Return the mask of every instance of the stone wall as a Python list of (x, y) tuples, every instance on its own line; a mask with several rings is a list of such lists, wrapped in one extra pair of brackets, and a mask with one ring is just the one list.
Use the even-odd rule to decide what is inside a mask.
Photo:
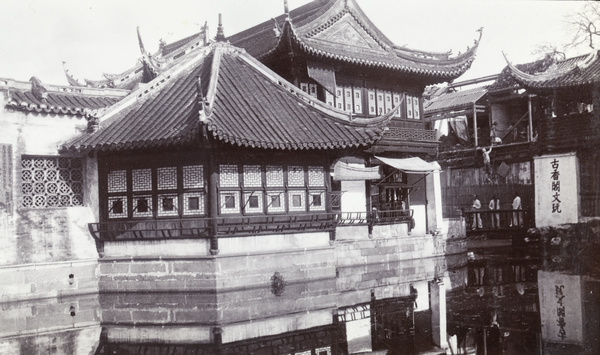
[(100, 324), (98, 295), (80, 296), (76, 298), (65, 297), (42, 300), (37, 300), (33, 303), (24, 302), (6, 303), (1, 304), (2, 320), (0, 324), (0, 354), (93, 354), (97, 346), (100, 335)]

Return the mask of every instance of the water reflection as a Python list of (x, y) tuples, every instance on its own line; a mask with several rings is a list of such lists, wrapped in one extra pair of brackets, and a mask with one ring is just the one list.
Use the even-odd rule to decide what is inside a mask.
[(541, 265), (541, 251), (536, 248), (493, 248), (469, 251), (469, 264), (461, 269), (450, 271), (456, 287), (447, 293), (448, 311), (447, 316), (448, 332), (453, 350), (457, 353), (465, 353), (469, 348), (479, 354), (525, 354), (539, 354), (540, 344), (540, 336), (537, 273)]
[[(217, 292), (162, 293), (112, 293), (30, 302), (2, 304), (2, 321), (0, 325), (0, 354), (281, 354), (324, 355), (368, 352), (378, 354), (441, 354), (444, 350), (432, 345), (440, 318), (446, 317), (448, 354), (593, 354), (598, 350), (599, 282), (589, 260), (578, 260), (563, 250), (537, 243), (537, 247), (512, 248), (508, 247), (480, 248), (432, 262), (439, 278), (427, 273), (407, 284), (402, 296), (383, 297), (384, 291), (371, 292), (369, 302), (350, 302), (369, 290), (349, 288), (350, 283), (344, 277), (356, 276), (364, 281), (379, 273), (392, 275), (387, 264), (365, 267), (362, 271), (356, 268), (339, 270), (338, 277), (307, 283), (286, 284), (283, 292), (276, 296), (270, 286)], [(435, 313), (444, 307), (434, 296), (443, 294), (445, 288), (445, 315)], [(410, 270), (410, 264), (392, 264), (396, 270)]]

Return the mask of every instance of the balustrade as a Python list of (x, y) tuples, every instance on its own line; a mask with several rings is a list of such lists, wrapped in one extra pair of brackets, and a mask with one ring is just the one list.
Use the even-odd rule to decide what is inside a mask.
[(98, 242), (113, 241), (125, 241), (167, 239), (196, 239), (220, 237), (233, 237), (272, 234), (329, 231), (335, 231), (336, 226), (359, 225), (366, 225), (370, 226), (385, 224), (408, 223), (412, 220), (413, 210), (382, 210), (369, 212), (329, 212), (302, 214), (247, 216), (233, 216), (210, 218), (153, 219), (132, 221), (115, 221), (89, 224), (90, 233)]
[[(533, 225), (530, 211), (526, 209), (515, 210), (511, 209), (504, 209), (500, 210), (464, 211), (467, 232), (479, 230), (484, 231), (520, 229), (526, 229)], [(477, 220), (477, 214), (481, 221), (481, 225)]]

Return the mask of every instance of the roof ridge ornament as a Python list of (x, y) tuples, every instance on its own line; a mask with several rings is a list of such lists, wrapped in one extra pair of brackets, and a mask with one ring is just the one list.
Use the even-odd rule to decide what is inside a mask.
[(145, 48), (141, 37), (140, 28), (138, 25), (136, 28), (138, 40), (140, 51), (142, 56), (145, 56), (146, 54)]
[(284, 0), (284, 13), (286, 16), (286, 21), (291, 21), (290, 13), (289, 10), (288, 1), (286, 0)]
[(222, 23), (222, 15), (220, 12), (218, 15), (218, 24), (217, 33), (215, 39), (216, 41), (223, 42), (226, 40), (226, 37), (225, 37), (223, 28)]
[(86, 85), (80, 83), (73, 75), (69, 73), (69, 69), (67, 68), (66, 61), (62, 61), (63, 66), (63, 70), (68, 81), (69, 85), (73, 86), (77, 86), (81, 87)]
[(47, 102), (47, 99), (48, 95), (47, 90), (42, 83), (37, 77), (33, 76), (29, 79), (32, 85), (31, 91), (34, 97), (40, 101), (43, 102)]
[(209, 104), (207, 97), (203, 95), (202, 90), (202, 84), (200, 75), (198, 75), (197, 78), (197, 96), (199, 107), (199, 112), (198, 110), (199, 117), (199, 121), (203, 123), (208, 119), (211, 113), (209, 109), (210, 102)]
[(207, 21), (206, 20), (204, 24), (202, 27), (200, 32), (200, 36), (201, 36), (203, 41), (203, 45), (206, 46), (209, 42), (209, 29)]

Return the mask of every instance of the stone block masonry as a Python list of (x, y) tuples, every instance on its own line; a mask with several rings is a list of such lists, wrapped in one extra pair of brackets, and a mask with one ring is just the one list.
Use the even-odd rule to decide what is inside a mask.
[(62, 297), (72, 295), (98, 293), (98, 265), (96, 260), (79, 260), (81, 261), (60, 262), (20, 265), (0, 267), (0, 303), (43, 298)]

